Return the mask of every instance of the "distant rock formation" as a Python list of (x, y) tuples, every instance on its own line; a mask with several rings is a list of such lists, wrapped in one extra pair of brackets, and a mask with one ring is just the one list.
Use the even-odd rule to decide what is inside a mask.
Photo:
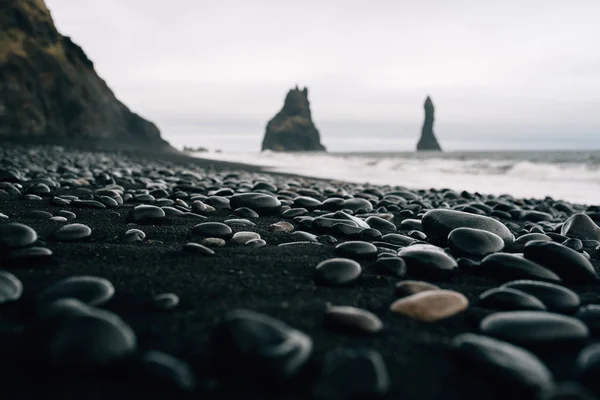
[(93, 65), (81, 48), (68, 37), (62, 36), (56, 29), (50, 14), (43, 0), (0, 0), (0, 140), (21, 139), (41, 139), (46, 142), (59, 141), (101, 139), (113, 143), (129, 143), (146, 147), (163, 147), (169, 144), (161, 138), (158, 128), (152, 123), (133, 113), (117, 99), (107, 85), (96, 73)]
[(422, 129), (422, 133), (417, 145), (417, 151), (442, 151), (442, 150), (435, 136), (433, 131), (434, 115), (434, 106), (432, 101), (430, 97), (428, 96), (424, 104), (425, 118)]
[(262, 150), (283, 151), (289, 152), (300, 151), (327, 151), (320, 141), (320, 135), (312, 120), (308, 96), (308, 92), (307, 88), (300, 90), (296, 85), (295, 89), (290, 90), (286, 96), (282, 110), (269, 121), (266, 128), (266, 132), (262, 144)]

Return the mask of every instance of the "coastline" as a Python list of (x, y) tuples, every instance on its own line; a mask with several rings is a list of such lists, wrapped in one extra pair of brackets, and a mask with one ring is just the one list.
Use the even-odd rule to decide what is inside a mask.
[[(138, 202), (129, 202), (112, 209), (90, 209), (53, 205), (46, 196), (42, 202), (14, 198), (0, 199), (0, 212), (35, 229), (41, 241), (54, 251), (52, 261), (33, 266), (2, 266), (23, 281), (25, 289), (22, 302), (30, 301), (39, 290), (62, 278), (74, 275), (95, 275), (110, 279), (117, 293), (104, 307), (122, 317), (136, 332), (140, 350), (157, 349), (178, 357), (191, 365), (199, 384), (191, 395), (159, 390), (150, 381), (139, 383), (126, 374), (117, 376), (79, 375), (73, 370), (67, 374), (33, 369), (15, 344), (21, 331), (30, 321), (20, 302), (3, 308), (2, 336), (5, 361), (0, 368), (0, 380), (5, 398), (35, 398), (43, 394), (65, 398), (104, 398), (183, 398), (234, 399), (265, 398), (298, 399), (311, 398), (309, 391), (312, 375), (318, 373), (318, 363), (329, 350), (339, 347), (366, 347), (379, 351), (385, 361), (391, 381), (391, 390), (386, 399), (505, 399), (511, 388), (458, 363), (448, 343), (457, 334), (477, 331), (479, 321), (490, 312), (476, 306), (480, 293), (501, 284), (496, 279), (461, 273), (451, 280), (428, 279), (432, 284), (464, 294), (472, 305), (468, 311), (436, 323), (419, 322), (391, 313), (388, 306), (395, 300), (394, 286), (399, 279), (375, 273), (370, 261), (361, 261), (363, 275), (350, 287), (331, 288), (315, 285), (313, 268), (320, 262), (336, 255), (334, 244), (291, 247), (277, 247), (282, 243), (294, 241), (289, 233), (270, 231), (269, 225), (283, 219), (277, 215), (253, 219), (257, 226), (232, 230), (258, 232), (267, 243), (266, 247), (256, 249), (228, 244), (215, 250), (215, 256), (207, 257), (182, 252), (182, 244), (197, 240), (189, 231), (199, 220), (169, 214), (163, 223), (155, 225), (132, 225), (127, 215)], [(276, 393), (265, 392), (264, 388), (215, 382), (209, 363), (210, 335), (227, 312), (236, 308), (253, 309), (280, 319), (311, 336), (314, 346), (313, 360), (305, 377)], [(322, 188), (335, 183), (288, 174), (267, 172), (260, 167), (194, 158), (179, 152), (166, 153), (129, 150), (111, 154), (116, 162), (131, 160), (147, 169), (149, 177), (166, 167), (176, 171), (194, 169), (224, 181), (229, 172), (272, 180), (282, 184), (291, 179), (299, 181), (306, 188)], [(384, 323), (384, 331), (372, 336), (333, 330), (324, 324), (324, 311), (328, 303), (360, 307), (376, 314)], [(56, 212), (62, 209), (73, 210), (77, 215), (75, 222), (87, 224), (92, 230), (92, 236), (83, 242), (57, 243), (49, 240), (57, 222), (27, 217), (27, 212), (33, 209)], [(540, 354), (558, 381), (573, 379), (572, 364), (579, 348), (561, 348)], [(155, 311), (151, 306), (152, 296), (166, 292), (177, 293), (182, 303), (172, 311)], [(584, 303), (600, 303), (598, 284), (566, 285), (577, 292)], [(146, 241), (125, 245), (118, 238), (132, 226), (146, 232)], [(209, 221), (222, 222), (232, 217), (231, 209), (206, 214)], [(593, 256), (593, 265), (598, 271), (600, 262), (594, 248), (585, 247)], [(77, 194), (75, 188), (59, 190), (54, 194)], [(398, 227), (404, 218), (395, 212), (393, 221)], [(512, 220), (522, 229), (527, 223), (522, 220)], [(300, 224), (291, 221), (297, 230), (306, 230)], [(349, 239), (342, 235), (333, 234), (341, 242)], [(409, 230), (401, 229), (398, 233), (407, 234)], [(72, 165), (72, 159), (60, 161)], [(357, 185), (344, 185), (349, 189)]]

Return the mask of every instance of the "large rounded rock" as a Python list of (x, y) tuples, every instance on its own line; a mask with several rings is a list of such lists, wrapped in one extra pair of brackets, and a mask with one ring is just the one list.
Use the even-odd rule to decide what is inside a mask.
[(555, 313), (535, 311), (513, 311), (493, 314), (483, 319), (480, 325), (480, 329), (483, 334), (509, 342), (525, 346), (559, 345), (563, 344), (576, 343), (586, 340), (589, 335), (589, 331), (585, 324), (574, 318)]
[(166, 216), (165, 211), (161, 208), (156, 206), (150, 205), (139, 205), (132, 210), (129, 216), (130, 221), (139, 224), (159, 224), (163, 222)]
[(422, 218), (423, 229), (427, 236), (434, 245), (446, 246), (448, 236), (452, 230), (463, 227), (484, 230), (496, 234), (504, 241), (505, 245), (511, 245), (514, 241), (514, 236), (506, 226), (497, 220), (490, 217), (452, 210), (438, 209), (428, 211)]
[(37, 303), (41, 305), (48, 304), (60, 299), (67, 298), (71, 298), (76, 299), (90, 306), (97, 306), (105, 303), (112, 298), (115, 292), (113, 284), (108, 280), (104, 278), (93, 276), (75, 276), (63, 279), (39, 293), (37, 297)]
[(580, 305), (580, 298), (575, 292), (563, 286), (546, 282), (527, 280), (518, 280), (504, 284), (501, 288), (512, 288), (529, 294), (539, 299), (546, 306), (549, 311), (567, 314), (571, 314), (575, 312)]
[(501, 311), (516, 311), (523, 310), (546, 311), (546, 306), (537, 298), (522, 291), (510, 288), (493, 288), (481, 294), (479, 298), (478, 306), (481, 307)]
[(365, 333), (377, 333), (383, 328), (383, 324), (379, 318), (374, 314), (366, 310), (350, 306), (329, 306), (326, 310), (326, 321), (330, 324), (338, 328), (354, 332)]
[(53, 232), (52, 236), (56, 241), (65, 242), (72, 242), (82, 240), (87, 238), (93, 233), (90, 227), (86, 225), (78, 223), (71, 224), (65, 225)]
[(506, 342), (483, 336), (469, 333), (456, 336), (452, 343), (459, 356), (471, 366), (473, 371), (481, 371), (490, 375), (519, 391), (538, 393), (545, 391), (553, 386), (553, 376), (545, 364), (529, 351)]
[(231, 208), (235, 210), (241, 207), (245, 207), (255, 211), (261, 216), (274, 215), (280, 211), (282, 205), (280, 200), (273, 196), (262, 193), (242, 193), (240, 194), (235, 194), (229, 199)]
[(456, 271), (458, 267), (457, 261), (438, 247), (426, 244), (416, 244), (411, 246), (406, 247), (399, 250), (398, 255), (405, 261), (409, 274), (412, 275), (425, 278), (444, 279), (450, 278)]
[(448, 243), (453, 255), (459, 257), (482, 258), (489, 254), (500, 252), (504, 247), (504, 241), (497, 235), (491, 232), (479, 229), (467, 228), (458, 228), (451, 231), (448, 237)]
[(488, 256), (483, 259), (478, 270), (480, 274), (504, 281), (508, 281), (518, 279), (537, 279), (557, 282), (561, 281), (560, 277), (550, 270), (542, 266), (519, 255), (506, 253), (496, 253)]
[(218, 222), (205, 222), (197, 225), (192, 228), (192, 233), (197, 236), (208, 238), (217, 238), (225, 240), (231, 239), (234, 235), (232, 229), (228, 225)]
[(23, 286), (21, 281), (14, 275), (9, 272), (5, 271), (0, 271), (0, 305), (2, 304), (16, 301), (20, 299), (23, 292)]
[(336, 246), (335, 250), (338, 255), (342, 257), (346, 257), (354, 259), (371, 259), (376, 257), (377, 253), (377, 247), (370, 243), (362, 241), (350, 241), (344, 242)]
[(422, 292), (406, 297), (397, 300), (390, 306), (390, 310), (395, 313), (401, 314), (410, 318), (426, 322), (433, 322), (447, 318), (465, 310), (469, 304), (468, 299), (460, 293), (448, 290), (433, 290)]
[(236, 380), (243, 379), (254, 381), (267, 382), (271, 384), (294, 377), (303, 369), (312, 352), (312, 340), (305, 334), (270, 316), (249, 310), (239, 309), (228, 313), (213, 333), (211, 350), (213, 367), (223, 377)]
[(30, 227), (26, 225), (18, 223), (2, 223), (0, 226), (0, 249), (10, 249), (23, 247), (33, 244), (37, 239), (37, 232)]
[(579, 213), (572, 216), (566, 220), (561, 229), (561, 235), (577, 237), (581, 239), (592, 240), (600, 240), (600, 227), (586, 214)]
[(318, 264), (315, 270), (315, 280), (318, 284), (335, 286), (348, 284), (356, 280), (360, 275), (362, 271), (360, 264), (354, 260), (343, 258), (333, 258), (324, 261)]
[(588, 283), (597, 281), (597, 277), (594, 269), (590, 261), (580, 253), (568, 247), (558, 243), (543, 241), (531, 241), (526, 244), (524, 250), (524, 257), (542, 265), (555, 273), (562, 278), (563, 281), (571, 283)]

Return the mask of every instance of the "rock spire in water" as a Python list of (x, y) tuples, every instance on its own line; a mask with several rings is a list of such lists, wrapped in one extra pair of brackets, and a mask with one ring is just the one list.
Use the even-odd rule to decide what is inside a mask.
[(265, 135), (262, 144), (262, 150), (283, 151), (293, 152), (294, 151), (326, 151), (325, 147), (321, 144), (319, 132), (312, 120), (307, 88), (300, 90), (297, 86), (289, 91), (285, 99), (283, 108), (268, 122)]
[(136, 146), (169, 146), (161, 137), (158, 128), (152, 123), (131, 112), (125, 105), (118, 100), (106, 84), (96, 73), (93, 65), (81, 48), (68, 37), (61, 35), (55, 27), (50, 13), (43, 0), (1, 0), (0, 8), (0, 140), (36, 140), (53, 143), (90, 142), (99, 139), (110, 145), (130, 144)]
[(434, 115), (434, 106), (432, 101), (430, 97), (428, 96), (424, 104), (425, 115), (425, 119), (423, 124), (421, 136), (417, 145), (417, 151), (442, 151), (442, 150), (435, 136), (433, 131)]

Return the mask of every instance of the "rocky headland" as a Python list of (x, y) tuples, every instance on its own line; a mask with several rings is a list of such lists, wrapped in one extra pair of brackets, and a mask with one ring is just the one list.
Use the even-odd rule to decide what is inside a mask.
[(62, 35), (57, 31), (49, 11), (43, 0), (2, 0), (0, 7), (0, 140), (7, 141), (62, 143), (79, 142), (83, 143), (102, 142), (116, 146), (125, 145), (152, 147), (168, 147), (168, 143), (161, 138), (159, 130), (155, 125), (129, 110), (114, 94), (104, 81), (95, 72), (93, 63), (79, 46), (68, 37)]
[(442, 151), (441, 147), (438, 142), (433, 131), (434, 117), (434, 106), (432, 100), (428, 95), (424, 104), (425, 116), (421, 136), (417, 144), (417, 151)]
[(319, 132), (312, 120), (307, 87), (301, 90), (296, 86), (294, 89), (290, 90), (286, 96), (283, 107), (268, 123), (262, 144), (262, 150), (282, 151), (291, 152), (320, 151), (327, 151), (321, 143)]

